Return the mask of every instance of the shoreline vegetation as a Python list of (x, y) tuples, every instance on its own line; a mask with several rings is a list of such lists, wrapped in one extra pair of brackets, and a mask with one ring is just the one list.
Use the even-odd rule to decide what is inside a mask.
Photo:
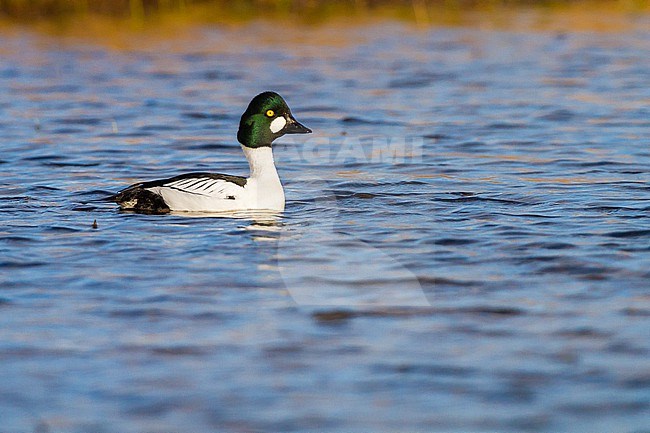
[(482, 28), (500, 28), (512, 30), (569, 31), (620, 31), (637, 27), (641, 28), (650, 21), (650, 1), (644, 0), (399, 0), (242, 0), (238, 1), (216, 0), (0, 0), (0, 28), (27, 26), (65, 34), (94, 33), (112, 28), (123, 30), (148, 30), (175, 29), (197, 25), (238, 25), (256, 21), (275, 21), (285, 25), (318, 25), (335, 23), (360, 24), (381, 20), (395, 20), (421, 27), (436, 26), (464, 26)]

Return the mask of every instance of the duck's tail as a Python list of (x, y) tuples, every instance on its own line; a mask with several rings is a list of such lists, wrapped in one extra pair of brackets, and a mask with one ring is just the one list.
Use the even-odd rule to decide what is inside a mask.
[(170, 209), (165, 202), (162, 196), (142, 187), (141, 184), (135, 184), (119, 192), (110, 198), (117, 203), (122, 210), (126, 210), (150, 214), (161, 214), (170, 212)]

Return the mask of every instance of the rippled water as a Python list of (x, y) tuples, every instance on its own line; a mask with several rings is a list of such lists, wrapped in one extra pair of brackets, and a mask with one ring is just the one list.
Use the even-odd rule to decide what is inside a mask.
[[(176, 38), (136, 41), (131, 49), (111, 49), (102, 44), (16, 32), (0, 35), (0, 363), (0, 429), (1, 433), (48, 432), (595, 432), (650, 432), (650, 171), (650, 36), (647, 32), (551, 34), (448, 29), (414, 30), (388, 23), (354, 28), (286, 29), (257, 24), (228, 30), (201, 28)], [(122, 213), (102, 198), (133, 182), (204, 169), (244, 175), (248, 168), (234, 137), (239, 117), (252, 95), (270, 88), (284, 95), (297, 118), (316, 132), (311, 136), (284, 138), (275, 151), (287, 194), (287, 210), (280, 216), (200, 217), (196, 215), (152, 216)]]

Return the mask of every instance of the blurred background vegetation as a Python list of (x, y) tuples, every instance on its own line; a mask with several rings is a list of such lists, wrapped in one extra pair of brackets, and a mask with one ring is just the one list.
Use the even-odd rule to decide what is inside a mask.
[(467, 11), (480, 11), (491, 12), (517, 8), (544, 9), (550, 11), (566, 9), (588, 13), (598, 10), (614, 11), (624, 13), (648, 13), (650, 9), (650, 0), (436, 0), (233, 0), (39, 0), (0, 0), (0, 20), (11, 22), (32, 22), (36, 20), (53, 21), (84, 17), (99, 17), (147, 23), (162, 19), (176, 19), (212, 22), (224, 22), (276, 17), (291, 18), (301, 21), (324, 21), (333, 17), (356, 17), (361, 18), (369, 16), (389, 17), (401, 19), (410, 19), (420, 22), (434, 20), (437, 14), (446, 16)]
[(26, 26), (46, 33), (98, 41), (119, 47), (145, 41), (145, 34), (151, 38), (175, 38), (201, 25), (236, 25), (258, 20), (266, 20), (282, 27), (327, 24), (330, 28), (338, 25), (353, 26), (383, 20), (396, 20), (422, 28), (433, 26), (461, 26), (473, 28), (505, 29), (511, 31), (543, 31), (564, 32), (581, 31), (616, 32), (634, 29), (646, 29), (650, 19), (650, 0), (0, 0), (0, 30), (10, 31)]

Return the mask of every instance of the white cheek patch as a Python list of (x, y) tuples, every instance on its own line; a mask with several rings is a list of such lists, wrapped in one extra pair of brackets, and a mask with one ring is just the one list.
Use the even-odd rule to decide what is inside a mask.
[(287, 122), (284, 116), (279, 116), (271, 122), (270, 126), (270, 130), (274, 133), (278, 132), (284, 128)]

